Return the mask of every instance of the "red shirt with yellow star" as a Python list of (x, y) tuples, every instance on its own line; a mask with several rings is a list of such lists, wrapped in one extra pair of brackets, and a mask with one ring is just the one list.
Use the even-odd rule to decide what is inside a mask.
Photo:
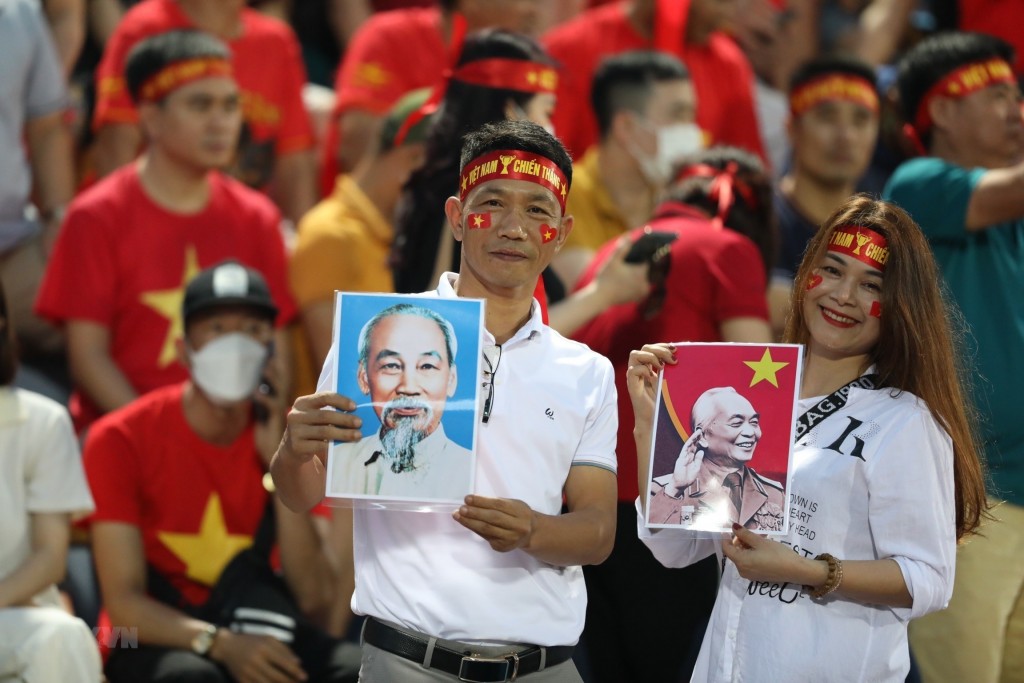
[[(590, 104), (592, 78), (602, 59), (628, 51), (654, 49), (651, 41), (640, 35), (628, 19), (625, 3), (615, 2), (591, 9), (548, 32), (542, 41), (549, 54), (562, 65), (553, 122), (557, 134), (575, 159), (581, 158), (590, 146), (598, 141), (597, 123)], [(730, 145), (740, 147), (765, 158), (753, 97), (754, 75), (748, 60), (733, 39), (722, 32), (715, 32), (704, 45), (686, 45), (683, 49), (683, 58), (690, 72), (697, 99), (697, 122), (709, 137), (707, 145)]]
[(211, 588), (233, 555), (252, 544), (268, 497), (262, 485), (263, 468), (254, 444), (252, 428), (248, 429), (232, 444), (220, 448), (199, 438), (187, 424), (182, 405), (184, 383), (161, 388), (100, 419), (91, 429), (83, 451), (86, 475), (97, 506), (91, 521), (127, 523), (141, 531), (145, 560), (195, 606), (205, 602)]
[[(242, 94), (242, 108), (247, 134), (241, 143), (240, 173), (252, 187), (261, 187), (269, 180), (270, 164), (275, 156), (310, 149), (313, 145), (312, 126), (302, 100), (302, 86), (305, 82), (305, 72), (297, 39), (287, 25), (251, 9), (242, 9), (242, 33), (226, 42), (231, 50), (234, 73)], [(106, 124), (137, 123), (137, 113), (127, 89), (124, 77), (125, 62), (132, 48), (146, 38), (172, 30), (195, 28), (176, 0), (151, 0), (135, 5), (118, 24), (107, 45), (97, 71), (97, 102), (92, 124), (98, 129)]]
[[(196, 214), (177, 214), (153, 203), (142, 187), (135, 164), (126, 165), (77, 197), (70, 207), (39, 290), (36, 312), (55, 322), (82, 320), (98, 323), (110, 331), (110, 356), (139, 394), (189, 378), (186, 369), (177, 361), (175, 345), (183, 330), (181, 311), (185, 284), (201, 270), (231, 257), (263, 273), (279, 310), (278, 325), (287, 324), (297, 312), (287, 284), (286, 256), (279, 228), (280, 214), (268, 198), (221, 174), (211, 172), (208, 206)], [(84, 429), (101, 413), (79, 393), (72, 396), (71, 411), (79, 430)]]

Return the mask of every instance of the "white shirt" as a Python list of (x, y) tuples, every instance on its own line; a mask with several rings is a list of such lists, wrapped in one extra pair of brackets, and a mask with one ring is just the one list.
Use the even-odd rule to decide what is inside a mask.
[[(899, 566), (914, 603), (908, 608), (873, 606), (833, 595), (816, 602), (798, 586), (756, 582), (741, 578), (732, 562), (726, 562), (722, 582), (693, 676), (692, 681), (828, 681), (903, 682), (909, 669), (907, 621), (946, 607), (952, 593), (956, 545), (952, 441), (921, 401), (907, 391), (893, 398), (890, 390), (851, 389), (847, 405), (819, 423), (795, 444), (790, 495), (790, 533), (781, 540), (807, 558), (828, 552), (842, 560), (893, 559)], [(685, 566), (718, 550), (718, 540), (700, 539), (672, 530), (648, 531), (638, 517), (638, 535), (665, 566)], [(799, 401), (799, 414), (819, 402), (822, 396)]]
[(390, 498), (433, 499), (460, 502), (470, 493), (472, 458), (471, 451), (448, 439), (441, 423), (432, 433), (414, 446), (416, 469), (395, 474), (382, 455), (374, 459), (374, 454), (384, 450), (378, 433), (357, 442), (338, 445), (332, 450), (330, 463), (332, 476), (329, 495), (382, 495)]
[[(449, 514), (355, 508), (354, 513), (355, 592), (352, 609), (442, 639), (485, 642), (522, 642), (548, 646), (575, 644), (583, 628), (586, 606), (586, 593), (581, 566), (558, 567), (541, 562), (520, 549), (505, 553), (494, 551), (485, 540), (454, 521)], [(534, 303), (529, 321), (504, 345), (493, 381), (495, 392), (489, 422), (478, 425), (476, 494), (522, 500), (534, 510), (549, 515), (560, 514), (564, 484), (572, 466), (589, 465), (616, 471), (617, 402), (611, 362), (578, 343), (564, 338), (542, 323), (538, 304)], [(455, 298), (452, 273), (443, 274), (435, 295), (445, 298)], [(335, 386), (328, 357), (319, 384), (321, 390)], [(483, 344), (494, 345), (495, 337), (485, 330)]]
[[(88, 488), (76, 437), (66, 410), (53, 400), (25, 390), (0, 386), (0, 517), (3, 521), (0, 537), (0, 580), (25, 563), (31, 552), (31, 513), (69, 513), (76, 518), (92, 512), (95, 506)], [(55, 585), (51, 585), (33, 599), (35, 605), (60, 606)]]

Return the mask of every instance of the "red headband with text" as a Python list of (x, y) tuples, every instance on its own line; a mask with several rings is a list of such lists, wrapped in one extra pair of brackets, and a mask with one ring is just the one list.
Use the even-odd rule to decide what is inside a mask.
[(885, 265), (889, 257), (889, 251), (886, 238), (872, 229), (856, 225), (843, 225), (836, 229), (829, 238), (828, 250), (850, 256), (880, 271), (884, 271)]
[(848, 74), (839, 74), (833, 73), (810, 81), (797, 87), (790, 95), (790, 108), (792, 116), (796, 117), (824, 102), (835, 101), (845, 101), (860, 105), (877, 114), (879, 110), (879, 99), (874, 84), (863, 78)]
[(146, 102), (155, 102), (161, 100), (174, 91), (194, 81), (206, 78), (217, 77), (233, 77), (233, 71), (230, 61), (210, 56), (171, 63), (146, 81), (140, 89), (140, 100)]
[(454, 71), (451, 76), (452, 79), (471, 85), (499, 89), (507, 89), (532, 93), (555, 93), (558, 83), (557, 71), (549, 65), (523, 60), (499, 58), (490, 58), (467, 63)]
[(950, 73), (929, 89), (918, 105), (914, 121), (914, 128), (917, 135), (922, 135), (930, 129), (933, 123), (929, 113), (929, 104), (935, 97), (944, 97), (960, 99), (992, 85), (1000, 83), (1017, 84), (1012, 69), (1008, 62), (1000, 58), (995, 58), (986, 61), (973, 63), (961, 67)]
[(523, 180), (535, 183), (553, 192), (564, 214), (568, 187), (568, 183), (564, 174), (555, 162), (543, 156), (519, 150), (498, 150), (481, 156), (466, 164), (460, 178), (460, 199), (464, 202), (468, 194), (478, 185), (488, 181), (500, 179)]

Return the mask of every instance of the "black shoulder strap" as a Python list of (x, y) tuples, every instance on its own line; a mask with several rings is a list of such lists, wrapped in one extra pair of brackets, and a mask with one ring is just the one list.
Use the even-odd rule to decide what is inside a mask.
[(797, 420), (796, 425), (795, 441), (797, 441), (808, 433), (825, 419), (842, 408), (847, 401), (849, 392), (852, 388), (873, 389), (878, 388), (878, 374), (867, 374), (859, 377), (848, 383), (820, 401), (814, 406), (805, 411)]

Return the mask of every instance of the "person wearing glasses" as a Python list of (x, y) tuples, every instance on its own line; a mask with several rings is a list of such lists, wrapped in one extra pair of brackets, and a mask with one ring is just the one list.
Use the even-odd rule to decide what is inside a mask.
[[(584, 624), (587, 597), (581, 565), (600, 563), (610, 554), (615, 531), (617, 402), (611, 362), (544, 325), (533, 292), (538, 277), (564, 243), (574, 223), (564, 210), (572, 175), (571, 161), (563, 145), (539, 125), (525, 121), (503, 121), (484, 125), (464, 138), (457, 194), (444, 203), (448, 227), (462, 246), (459, 273), (443, 273), (434, 294), (440, 298), (468, 297), (485, 299), (485, 403), (477, 437), (477, 490), (452, 514), (354, 508), (355, 612), (366, 615), (360, 681), (507, 681), (578, 683), (582, 680), (570, 658)], [(297, 398), (288, 417), (288, 427), (271, 467), (279, 495), (294, 510), (308, 510), (324, 496), (327, 440), (356, 441), (361, 433), (353, 399), (328, 391)], [(334, 386), (333, 358), (328, 358), (320, 387)]]
[(458, 499), (469, 489), (471, 452), (445, 435), (442, 419), (447, 401), (454, 395), (457, 385), (457, 339), (452, 324), (438, 313), (421, 306), (401, 302), (380, 311), (363, 326), (358, 338), (357, 382), (361, 391), (370, 399), (382, 427), (375, 435), (336, 449), (335, 454), (342, 466), (335, 462), (331, 493), (364, 494), (426, 498)]

